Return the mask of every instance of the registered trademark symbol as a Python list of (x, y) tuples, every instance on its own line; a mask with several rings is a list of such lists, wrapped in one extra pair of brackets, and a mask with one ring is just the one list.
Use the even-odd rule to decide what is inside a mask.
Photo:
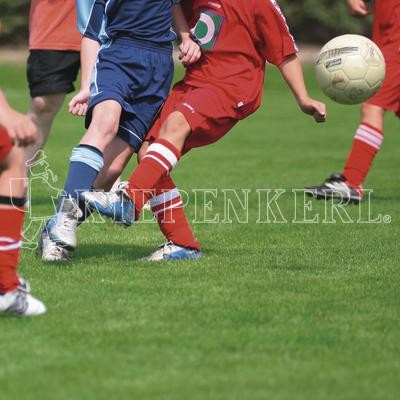
[(383, 217), (383, 222), (386, 224), (390, 224), (392, 219), (390, 215), (386, 215), (384, 216)]

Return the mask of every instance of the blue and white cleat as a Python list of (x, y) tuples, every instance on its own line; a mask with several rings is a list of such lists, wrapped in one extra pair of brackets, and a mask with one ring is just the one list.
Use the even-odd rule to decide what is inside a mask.
[(62, 198), (62, 203), (60, 208), (56, 215), (47, 222), (47, 230), (50, 240), (60, 246), (68, 248), (72, 250), (77, 246), (77, 237), (76, 233), (80, 218), (82, 217), (83, 213), (76, 200), (69, 196), (63, 199)]
[(81, 193), (81, 197), (85, 202), (93, 211), (97, 211), (101, 214), (112, 219), (116, 222), (129, 226), (133, 223), (135, 216), (135, 205), (129, 197), (125, 189), (127, 183), (122, 182), (117, 189), (118, 190), (108, 192), (100, 191), (87, 191)]
[(177, 245), (172, 242), (167, 242), (159, 247), (156, 251), (151, 254), (142, 260), (149, 261), (173, 261), (194, 260), (202, 258), (202, 252), (198, 250)]

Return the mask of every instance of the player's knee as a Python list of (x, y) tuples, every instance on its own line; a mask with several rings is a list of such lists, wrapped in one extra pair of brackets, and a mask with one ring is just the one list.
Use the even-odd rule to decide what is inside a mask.
[(190, 126), (187, 121), (183, 114), (179, 112), (172, 112), (162, 126), (160, 130), (159, 137), (164, 139), (177, 138), (185, 139), (189, 135), (190, 131)]
[(107, 135), (115, 136), (118, 131), (119, 127), (119, 118), (112, 114), (97, 114), (95, 119), (93, 117), (90, 128), (95, 130), (99, 135), (104, 136), (109, 136)]
[(32, 99), (31, 104), (31, 110), (34, 114), (38, 115), (47, 114), (56, 114), (61, 106), (64, 95), (61, 99), (55, 96), (37, 96)]

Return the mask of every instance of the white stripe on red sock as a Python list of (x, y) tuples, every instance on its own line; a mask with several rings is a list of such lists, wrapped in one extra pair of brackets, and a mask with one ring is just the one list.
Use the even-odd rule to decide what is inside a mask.
[(150, 203), (151, 207), (155, 207), (172, 200), (178, 197), (180, 197), (180, 194), (179, 189), (175, 188), (163, 193), (159, 195), (153, 197), (150, 201)]
[(169, 171), (171, 171), (177, 164), (178, 160), (175, 154), (169, 149), (165, 146), (159, 143), (154, 143), (149, 146), (143, 158), (144, 159), (148, 157), (153, 159), (157, 161), (161, 165)]
[(8, 251), (18, 249), (22, 246), (22, 241), (16, 241), (16, 240), (9, 237), (0, 237), (0, 251)]
[(361, 124), (357, 130), (355, 137), (355, 139), (357, 139), (361, 141), (378, 150), (379, 150), (382, 144), (383, 140), (383, 135), (378, 131), (374, 130), (371, 128), (365, 125)]

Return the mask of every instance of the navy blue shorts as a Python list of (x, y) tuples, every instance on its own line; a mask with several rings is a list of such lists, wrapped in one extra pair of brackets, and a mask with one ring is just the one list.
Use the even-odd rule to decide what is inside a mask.
[(164, 102), (169, 92), (173, 74), (172, 47), (161, 46), (140, 42), (127, 38), (118, 38), (107, 45), (103, 45), (99, 51), (91, 85), (91, 95), (86, 120), (86, 128), (90, 125), (93, 107), (100, 102), (111, 99), (116, 101), (122, 106), (122, 111), (118, 135), (137, 151), (140, 149), (145, 137)]

